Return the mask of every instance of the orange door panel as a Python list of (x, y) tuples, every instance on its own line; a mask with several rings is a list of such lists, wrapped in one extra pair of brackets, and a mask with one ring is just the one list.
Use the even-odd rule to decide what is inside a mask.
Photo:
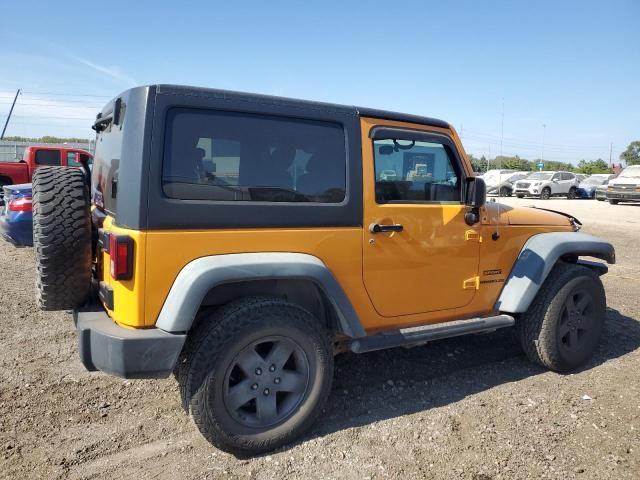
[[(376, 182), (399, 182), (399, 187), (418, 184), (415, 171), (424, 170), (419, 174), (429, 179), (429, 163), (411, 163), (411, 172), (399, 171), (408, 169), (406, 159), (412, 160), (417, 154), (411, 151), (404, 152), (396, 150), (400, 165), (396, 170), (374, 167), (374, 147), (368, 133), (373, 126), (393, 125), (393, 122), (362, 119), (363, 154), (364, 208), (363, 277), (366, 290), (377, 312), (384, 317), (393, 317), (452, 309), (464, 307), (472, 301), (479, 286), (478, 270), (480, 247), (480, 234), (465, 223), (464, 216), (466, 209), (461, 203), (409, 202), (376, 202)], [(372, 233), (370, 225), (388, 226), (393, 225), (402, 226), (402, 231)], [(435, 174), (429, 181), (434, 181)]]

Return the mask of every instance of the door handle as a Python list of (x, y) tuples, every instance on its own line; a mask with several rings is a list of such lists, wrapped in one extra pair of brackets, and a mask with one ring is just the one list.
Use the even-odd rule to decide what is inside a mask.
[(383, 225), (375, 223), (372, 223), (369, 227), (370, 234), (371, 233), (394, 232), (403, 232), (403, 227), (401, 224)]

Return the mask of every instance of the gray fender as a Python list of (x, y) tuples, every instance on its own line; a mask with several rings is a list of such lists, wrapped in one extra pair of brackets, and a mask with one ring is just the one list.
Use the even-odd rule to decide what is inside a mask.
[[(554, 232), (535, 235), (527, 241), (519, 255), (496, 304), (496, 310), (509, 313), (518, 313), (527, 311), (531, 303), (553, 267), (561, 257), (568, 254), (578, 256), (590, 256), (605, 260), (611, 264), (615, 263), (615, 251), (613, 245), (606, 241), (587, 234), (574, 232)], [(606, 270), (606, 266), (589, 262), (584, 262), (585, 266), (596, 269), (600, 273)]]
[(204, 297), (214, 287), (224, 284), (244, 281), (277, 279), (279, 278), (309, 280), (316, 284), (325, 294), (334, 307), (343, 333), (348, 336), (355, 337), (365, 336), (364, 330), (348, 298), (327, 266), (319, 259), (311, 255), (298, 253), (275, 253), (250, 253), (219, 255), (202, 257), (190, 262), (180, 271), (171, 288), (156, 322), (156, 327), (168, 332), (185, 332), (189, 331)]

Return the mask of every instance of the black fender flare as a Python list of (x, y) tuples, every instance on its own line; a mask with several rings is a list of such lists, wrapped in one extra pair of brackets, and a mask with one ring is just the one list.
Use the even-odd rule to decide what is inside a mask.
[[(530, 305), (556, 262), (564, 257), (569, 256), (575, 259), (582, 256), (589, 256), (604, 260), (611, 265), (615, 263), (615, 249), (610, 242), (587, 234), (576, 232), (552, 232), (534, 235), (524, 245), (511, 271), (503, 289), (495, 305), (496, 310), (509, 313), (521, 313), (527, 311)], [(595, 270), (600, 274), (607, 272), (606, 266), (598, 263), (580, 261), (584, 265)]]

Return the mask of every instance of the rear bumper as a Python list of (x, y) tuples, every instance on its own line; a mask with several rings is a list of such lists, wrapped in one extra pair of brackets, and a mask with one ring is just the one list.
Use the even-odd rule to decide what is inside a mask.
[(174, 368), (186, 338), (185, 334), (171, 334), (157, 328), (143, 329), (132, 329), (122, 327), (113, 322), (99, 304), (74, 310), (73, 316), (79, 339), (79, 355), (84, 366), (90, 371), (98, 370), (124, 378), (161, 378), (169, 376)]

